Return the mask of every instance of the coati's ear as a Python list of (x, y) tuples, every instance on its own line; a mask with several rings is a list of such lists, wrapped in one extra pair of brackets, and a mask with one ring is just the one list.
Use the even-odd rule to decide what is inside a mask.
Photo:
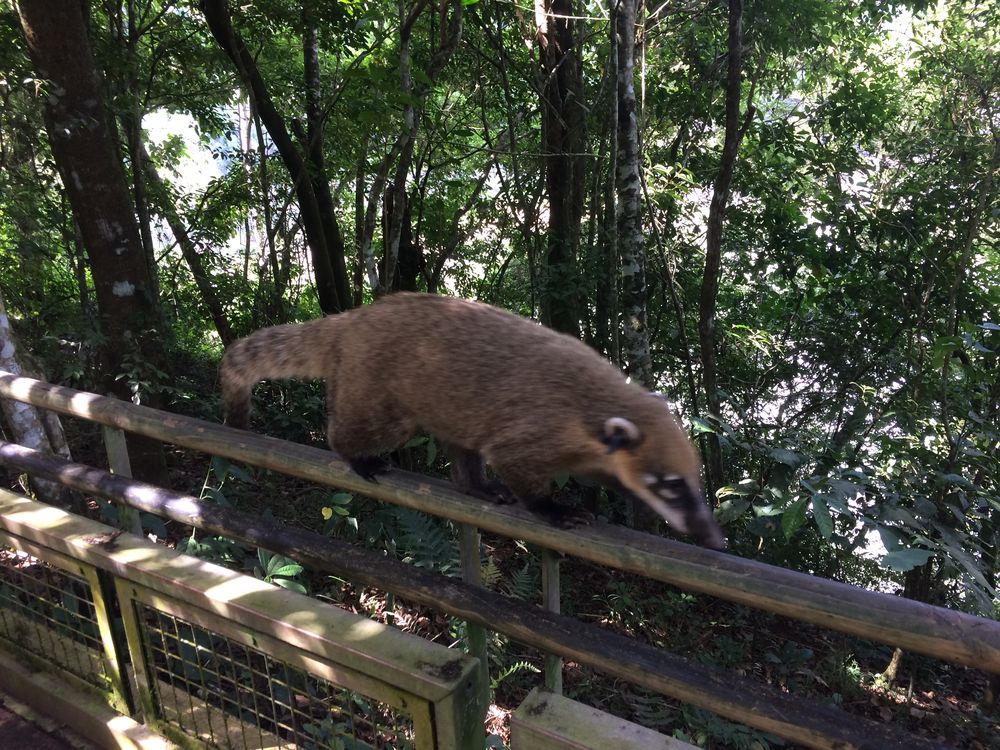
[(641, 432), (633, 422), (623, 417), (610, 417), (605, 421), (601, 438), (602, 442), (607, 445), (609, 453), (624, 447), (628, 447), (638, 444), (642, 438)]

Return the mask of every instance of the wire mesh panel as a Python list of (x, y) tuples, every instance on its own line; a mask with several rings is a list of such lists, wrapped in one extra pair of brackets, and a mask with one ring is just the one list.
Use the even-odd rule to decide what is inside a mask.
[(103, 692), (111, 688), (113, 681), (106, 664), (91, 582), (79, 575), (51, 566), (25, 552), (0, 546), (0, 635), (22, 656), (32, 657), (58, 667)]
[(343, 689), (318, 676), (209, 629), (141, 603), (136, 604), (152, 698), (160, 710), (160, 719), (215, 748), (314, 748), (318, 750), (348, 750), (352, 748), (413, 749), (413, 721), (382, 704), (353, 691)]
[(100, 687), (122, 713), (131, 713), (124, 699), (131, 694), (118, 676), (117, 666), (129, 658), (144, 722), (187, 748), (303, 748), (309, 750), (353, 750), (357, 748), (474, 750), (483, 746), (483, 718), (477, 660), (349, 612), (99, 524), (0, 490), (0, 644), (33, 655), (35, 661), (79, 684)]

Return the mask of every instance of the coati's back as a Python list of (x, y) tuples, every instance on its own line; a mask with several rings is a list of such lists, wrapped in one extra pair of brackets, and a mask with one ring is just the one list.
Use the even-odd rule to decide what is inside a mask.
[(559, 441), (558, 453), (579, 451), (585, 435), (593, 440), (605, 419), (627, 406), (635, 419), (644, 422), (649, 412), (661, 410), (642, 389), (627, 383), (619, 371), (582, 342), (495, 307), (444, 296), (400, 293), (348, 314), (352, 321), (340, 334), (336, 381), (338, 407), (349, 406), (351, 399), (340, 397), (343, 390), (357, 395), (360, 409), (377, 411), (379, 399), (390, 399), (392, 411), (413, 414), (420, 427), (458, 444), (488, 453), (492, 445), (519, 446), (523, 451), (554, 450)]

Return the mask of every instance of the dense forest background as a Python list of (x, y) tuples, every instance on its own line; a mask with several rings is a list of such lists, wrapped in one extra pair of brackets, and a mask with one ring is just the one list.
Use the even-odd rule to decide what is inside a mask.
[[(215, 370), (224, 345), (258, 327), (341, 312), (396, 290), (423, 290), (489, 301), (581, 338), (641, 382), (668, 395), (703, 450), (710, 496), (734, 553), (996, 618), (1000, 511), (1000, 199), (1000, 2), (789, 0), (619, 2), (459, 0), (202, 2), (25, 0), (0, 7), (0, 289), (24, 369), (50, 380), (218, 420), (221, 416)], [(767, 678), (848, 696), (847, 683), (892, 691), (900, 654), (847, 649), (828, 665), (787, 632), (773, 642)], [(267, 431), (295, 440), (321, 440), (322, 396), (311, 386), (268, 387)], [(620, 581), (606, 601), (609, 621), (628, 630), (668, 616), (696, 629), (703, 611), (679, 594), (665, 601)], [(321, 502), (327, 530), (376, 537), (398, 554), (422, 534), (413, 517), (373, 526), (341, 495)], [(660, 714), (638, 699), (617, 708), (716, 747), (768, 743), (689, 713)], [(131, 447), (137, 475), (155, 479), (184, 472), (185, 462), (139, 441)], [(926, 731), (989, 736), (988, 702)], [(768, 660), (744, 641), (732, 641), (710, 658), (733, 667)], [(939, 666), (908, 674), (944, 691), (966, 679)], [(413, 444), (410, 461), (423, 471), (442, 467), (432, 441)], [(606, 515), (621, 521), (624, 513), (611, 501)], [(507, 677), (530, 664), (509, 660)]]

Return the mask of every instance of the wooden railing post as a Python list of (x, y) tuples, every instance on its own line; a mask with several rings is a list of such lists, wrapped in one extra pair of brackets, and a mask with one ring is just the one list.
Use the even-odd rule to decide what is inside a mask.
[[(543, 605), (549, 611), (559, 615), (561, 606), (560, 599), (560, 578), (559, 567), (561, 555), (549, 549), (543, 549), (541, 555)], [(544, 684), (548, 691), (562, 695), (563, 690), (563, 676), (562, 672), (563, 660), (559, 655), (547, 654), (545, 658), (545, 665)]]
[[(483, 626), (466, 621), (466, 649), (468, 654), (479, 659), (480, 664), (479, 677), (479, 693), (483, 715), (489, 708), (491, 697), (486, 635), (486, 630)], [(480, 533), (477, 527), (467, 524), (460, 524), (460, 558), (463, 581), (472, 585), (482, 587), (482, 570), (480, 558)]]
[[(132, 478), (132, 474), (124, 431), (103, 424), (102, 431), (111, 474)], [(126, 506), (117, 505), (118, 527), (142, 537), (142, 530), (139, 512)]]

